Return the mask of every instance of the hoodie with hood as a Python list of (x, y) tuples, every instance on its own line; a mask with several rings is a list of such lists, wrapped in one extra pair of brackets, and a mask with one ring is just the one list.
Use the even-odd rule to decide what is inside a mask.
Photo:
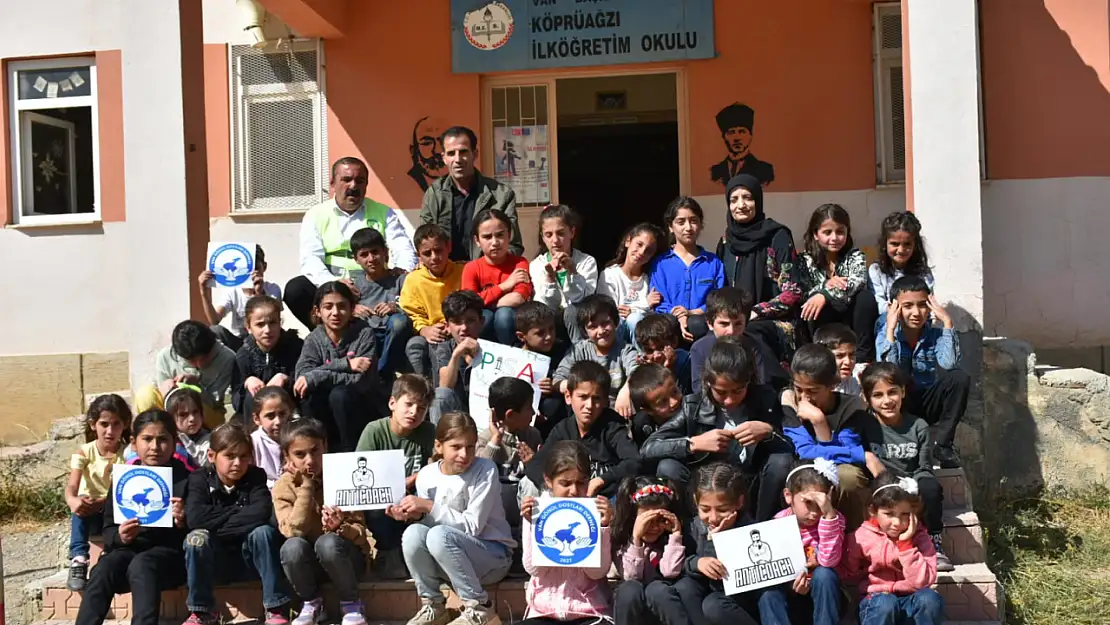
[(847, 582), (859, 581), (859, 590), (864, 596), (879, 593), (889, 593), (899, 596), (907, 596), (936, 583), (937, 577), (936, 551), (924, 524), (919, 524), (916, 532), (910, 540), (893, 540), (881, 531), (874, 519), (869, 519), (847, 538), (844, 555), (838, 570), (841, 578)]
[(867, 419), (873, 419), (865, 410), (861, 399), (838, 392), (832, 393), (836, 405), (825, 417), (832, 435), (830, 441), (819, 441), (816, 436), (812, 424), (801, 419), (797, 413), (796, 398), (792, 390), (786, 390), (782, 395), (783, 414), (783, 432), (794, 444), (796, 455), (803, 460), (812, 460), (816, 458), (823, 458), (838, 464), (853, 464), (861, 467), (865, 465), (864, 454), (867, 448), (867, 442), (864, 437)]

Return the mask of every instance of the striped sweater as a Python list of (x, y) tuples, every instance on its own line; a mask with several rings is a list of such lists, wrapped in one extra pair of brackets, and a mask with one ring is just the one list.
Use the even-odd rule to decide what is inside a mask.
[[(840, 564), (843, 553), (846, 525), (844, 516), (838, 512), (832, 521), (822, 517), (816, 525), (806, 527), (799, 526), (803, 545), (808, 561), (813, 554), (819, 567), (834, 568)], [(790, 516), (794, 513), (790, 507), (776, 514), (775, 519)]]

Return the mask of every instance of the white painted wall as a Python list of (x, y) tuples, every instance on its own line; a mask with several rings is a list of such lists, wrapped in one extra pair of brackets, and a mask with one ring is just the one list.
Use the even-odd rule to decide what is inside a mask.
[(48, 3), (7, 0), (2, 3), (0, 26), (0, 58), (72, 54), (107, 49), (118, 49), (122, 24), (121, 0), (52, 0)]

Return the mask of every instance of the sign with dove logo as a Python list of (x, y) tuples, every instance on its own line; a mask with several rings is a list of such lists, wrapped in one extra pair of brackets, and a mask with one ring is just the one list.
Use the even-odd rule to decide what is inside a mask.
[(600, 519), (595, 500), (586, 498), (548, 498), (539, 501), (543, 508), (535, 518), (533, 529), (534, 545), (533, 558), (537, 566), (547, 566), (591, 568), (600, 566), (601, 557), (600, 536)]
[(207, 267), (213, 274), (216, 284), (223, 287), (238, 287), (250, 281), (250, 275), (255, 269), (255, 244), (239, 242), (210, 242), (208, 248), (208, 258)]
[(171, 498), (172, 468), (166, 467), (151, 467), (132, 465), (113, 465), (113, 490), (114, 520), (119, 524), (131, 519), (138, 519), (141, 526), (162, 527), (172, 527)]

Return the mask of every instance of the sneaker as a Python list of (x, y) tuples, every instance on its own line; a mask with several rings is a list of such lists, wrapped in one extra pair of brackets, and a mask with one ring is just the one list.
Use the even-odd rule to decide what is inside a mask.
[(936, 461), (942, 469), (956, 469), (962, 466), (960, 457), (953, 447), (949, 445), (941, 446), (939, 445), (934, 448), (934, 457)]
[(422, 607), (407, 623), (407, 625), (446, 625), (450, 619), (450, 615), (447, 611), (445, 603), (436, 603), (426, 600), (422, 600)]
[(452, 621), (449, 625), (501, 625), (501, 620), (491, 604), (484, 605), (476, 603), (472, 603), (465, 606), (459, 617)]
[(408, 579), (409, 575), (402, 553), (400, 549), (390, 549), (388, 550), (379, 550), (373, 562), (371, 571), (374, 577), (383, 580), (403, 580)]
[(322, 598), (318, 598), (310, 601), (305, 601), (297, 617), (292, 620), (292, 625), (316, 625), (326, 619)]
[(937, 570), (939, 572), (949, 572), (954, 571), (955, 568), (950, 559), (944, 552), (942, 548), (942, 535), (938, 533), (936, 534), (931, 534), (930, 536), (936, 552)]
[(69, 568), (69, 572), (67, 580), (67, 589), (74, 592), (79, 592), (84, 590), (87, 582), (88, 562), (87, 557), (79, 556), (72, 559)]
[(264, 625), (289, 625), (288, 610), (287, 608), (278, 608), (276, 609), (266, 609), (265, 616)]
[(363, 604), (358, 600), (353, 602), (341, 602), (342, 625), (366, 625), (367, 622), (363, 614)]
[(183, 625), (219, 625), (220, 620), (218, 615), (214, 613), (204, 612), (191, 612), (188, 618), (184, 621)]

